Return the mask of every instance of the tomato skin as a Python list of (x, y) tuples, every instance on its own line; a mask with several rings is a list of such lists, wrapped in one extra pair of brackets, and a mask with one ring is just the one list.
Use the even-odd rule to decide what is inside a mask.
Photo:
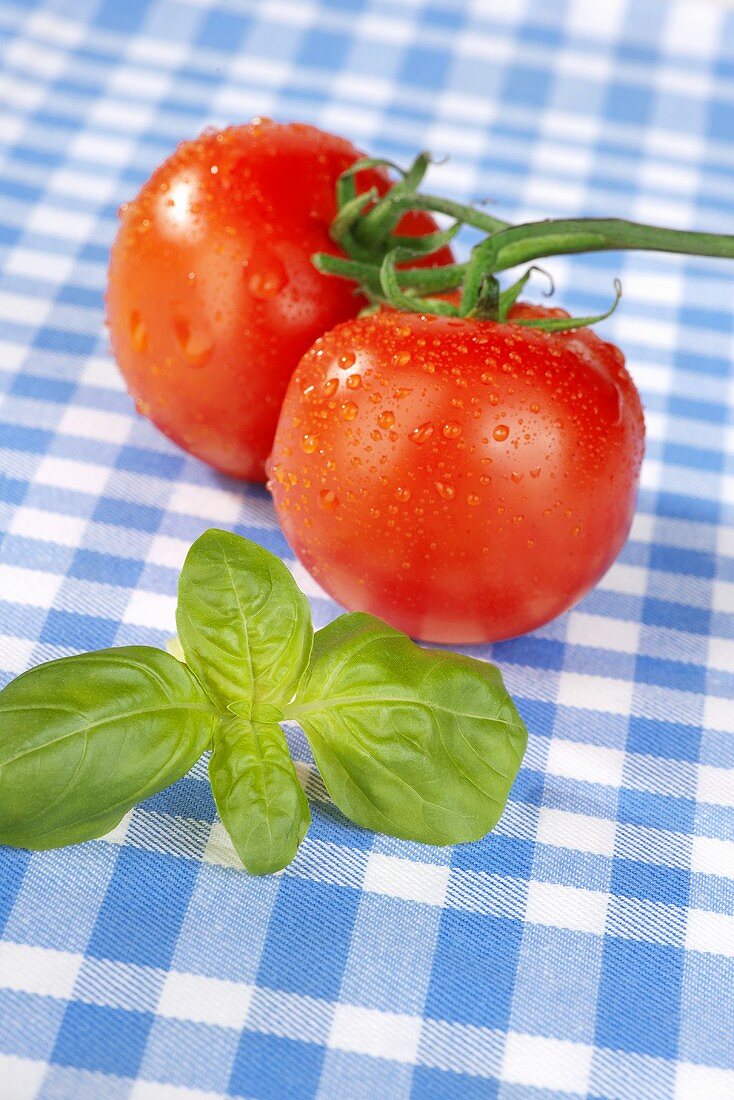
[[(282, 400), (291, 373), (310, 344), (326, 330), (356, 314), (365, 302), (354, 295), (352, 284), (317, 273), (309, 259), (315, 251), (338, 253), (327, 232), (335, 212), (334, 190), (337, 177), (361, 155), (350, 142), (307, 125), (258, 120), (185, 142), (156, 170), (135, 199), (122, 207), (119, 232), (112, 248), (106, 304), (112, 348), (138, 409), (178, 444), (227, 474), (262, 481)], [(421, 233), (436, 229), (432, 217), (421, 213), (404, 222), (401, 231)], [(387, 177), (367, 171), (358, 177), (361, 190), (375, 183), (384, 191)], [(446, 248), (429, 259), (431, 263), (451, 262), (451, 251)]]
[[(344, 323), (319, 340), (303, 358), (289, 385), (275, 438), (270, 485), (282, 528), (295, 552), (322, 587), (349, 609), (369, 611), (419, 639), (442, 643), (490, 642), (529, 632), (562, 613), (588, 591), (610, 566), (626, 539), (634, 511), (644, 443), (644, 421), (639, 397), (619, 351), (588, 330), (551, 335), (515, 325), (388, 312)], [(520, 304), (510, 318), (566, 314)]]

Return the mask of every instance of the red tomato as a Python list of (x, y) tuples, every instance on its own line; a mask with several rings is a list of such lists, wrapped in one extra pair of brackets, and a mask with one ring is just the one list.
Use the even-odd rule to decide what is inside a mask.
[[(604, 574), (622, 547), (631, 525), (644, 446), (644, 423), (640, 401), (620, 351), (588, 330), (551, 335), (512, 324), (440, 318), (408, 313), (385, 313), (344, 323), (317, 341), (303, 358), (288, 387), (274, 444), (271, 486), (278, 515), (294, 551), (325, 590), (350, 609), (369, 611), (419, 639), (443, 643), (492, 642), (533, 630), (569, 608)], [(518, 305), (510, 317), (568, 316), (560, 311)]]
[[(257, 120), (250, 124), (204, 134), (182, 145), (155, 171), (136, 199), (121, 209), (122, 222), (111, 253), (107, 309), (113, 350), (138, 409), (177, 443), (227, 474), (261, 481), (286, 385), (300, 357), (317, 337), (339, 322), (354, 316), (364, 304), (347, 282), (317, 273), (309, 259), (317, 251), (337, 252), (328, 231), (335, 212), (334, 188), (337, 177), (361, 155), (350, 142), (310, 126)], [(404, 220), (399, 231), (421, 234), (437, 228), (429, 214), (416, 213)], [(362, 191), (374, 184), (385, 190), (386, 176), (366, 171), (358, 179)], [(446, 248), (428, 260), (432, 263), (451, 262), (451, 251)]]

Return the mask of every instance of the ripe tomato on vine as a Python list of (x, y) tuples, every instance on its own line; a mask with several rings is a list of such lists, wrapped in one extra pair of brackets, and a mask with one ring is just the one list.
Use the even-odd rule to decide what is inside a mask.
[[(564, 311), (519, 302), (533, 267), (502, 290), (498, 274), (548, 255), (633, 247), (734, 257), (733, 238), (668, 230), (612, 219), (553, 220), (512, 226), (480, 210), (416, 190), (428, 160), (420, 156), (395, 187), (367, 210), (347, 191), (332, 231), (346, 257), (315, 256), (319, 269), (354, 282), (372, 302), (372, 314), (342, 323), (317, 341), (303, 358), (288, 387), (275, 439), (270, 482), (278, 518), (295, 552), (327, 592), (349, 608), (371, 612), (420, 639), (444, 643), (490, 642), (534, 630), (575, 604), (607, 570), (623, 546), (633, 518), (644, 446), (644, 421), (640, 399), (620, 350), (596, 336), (588, 326), (608, 316), (573, 318)], [(433, 242), (443, 244), (466, 223), (486, 232), (467, 261), (427, 270), (409, 262), (425, 255), (426, 241), (389, 238), (405, 211), (429, 211), (451, 216), (455, 223)]]
[[(112, 248), (106, 304), (112, 348), (138, 410), (181, 446), (226, 474), (261, 481), (286, 387), (298, 360), (314, 340), (336, 324), (356, 315), (366, 303), (343, 281), (325, 277), (310, 263), (313, 252), (340, 254), (329, 233), (336, 211), (335, 189), (339, 178), (361, 155), (349, 141), (304, 124), (277, 124), (265, 119), (209, 133), (182, 144), (152, 175), (135, 199), (122, 207), (120, 228)], [(383, 167), (369, 165), (356, 178), (357, 192), (386, 191), (389, 182)], [(403, 218), (399, 231), (419, 235), (435, 232), (437, 224), (429, 213), (418, 211)], [(445, 247), (425, 258), (428, 264), (452, 262), (451, 250)]]

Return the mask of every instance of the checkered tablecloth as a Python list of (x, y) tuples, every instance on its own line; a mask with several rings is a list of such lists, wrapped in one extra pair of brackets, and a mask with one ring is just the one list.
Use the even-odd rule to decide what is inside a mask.
[[(0, 848), (0, 1099), (5, 1100), (217, 1100), (228, 1095), (266, 1100), (549, 1100), (568, 1096), (605, 1100), (727, 1100), (734, 1092), (734, 264), (647, 255), (605, 256), (550, 263), (562, 303), (578, 313), (606, 307), (614, 274), (624, 281), (625, 300), (602, 332), (623, 345), (646, 405), (649, 441), (638, 514), (620, 561), (577, 609), (529, 637), (473, 651), (498, 661), (531, 731), (527, 757), (499, 827), (484, 841), (450, 851), (375, 836), (348, 824), (322, 795), (298, 730), (289, 735), (314, 804), (314, 825), (294, 864), (279, 876), (253, 880), (242, 871), (216, 817), (203, 767), (139, 808), (105, 840), (47, 854)], [(306, 120), (346, 134), (362, 147), (404, 161), (424, 146), (451, 157), (431, 181), (461, 198), (492, 196), (509, 219), (587, 212), (734, 233), (734, 16), (715, 3), (597, 0), (4, 0), (0, 4), (0, 683), (39, 661), (109, 644), (162, 643), (172, 631), (177, 569), (190, 542), (209, 525), (229, 526), (284, 556), (312, 597), (317, 626), (338, 612), (293, 563), (264, 490), (227, 481), (176, 449), (135, 412), (111, 361), (102, 321), (106, 262), (117, 210), (177, 141), (202, 129), (261, 115)]]

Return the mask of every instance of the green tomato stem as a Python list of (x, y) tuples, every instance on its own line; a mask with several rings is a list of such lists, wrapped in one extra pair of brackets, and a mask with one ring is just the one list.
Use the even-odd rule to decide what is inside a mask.
[[(354, 178), (359, 171), (377, 166), (396, 167), (388, 161), (364, 158), (344, 173), (337, 183), (338, 210), (330, 234), (348, 258), (319, 253), (312, 258), (319, 272), (355, 281), (368, 299), (403, 310), (505, 321), (510, 307), (527, 282), (530, 271), (501, 293), (493, 280), (498, 273), (545, 256), (633, 249), (734, 259), (734, 236), (664, 228), (620, 219), (587, 218), (556, 219), (513, 225), (469, 205), (417, 191), (430, 162), (430, 155), (422, 152), (407, 171), (398, 170), (402, 178), (381, 198), (374, 189), (357, 196)], [(488, 235), (473, 248), (469, 262), (430, 267), (405, 267), (406, 262), (435, 252), (450, 242), (464, 224), (483, 231)], [(393, 233), (408, 211), (426, 211), (454, 217), (456, 223), (446, 230), (412, 236)], [(596, 322), (609, 315), (610, 311), (588, 318), (543, 318), (522, 320), (524, 325), (549, 331), (560, 331)], [(461, 307), (433, 296), (461, 288)]]
[(734, 259), (734, 236), (671, 229), (618, 219), (555, 219), (512, 226), (481, 243), (475, 251), (483, 250), (492, 272), (498, 272), (541, 257), (556, 255), (613, 250), (644, 250)]

